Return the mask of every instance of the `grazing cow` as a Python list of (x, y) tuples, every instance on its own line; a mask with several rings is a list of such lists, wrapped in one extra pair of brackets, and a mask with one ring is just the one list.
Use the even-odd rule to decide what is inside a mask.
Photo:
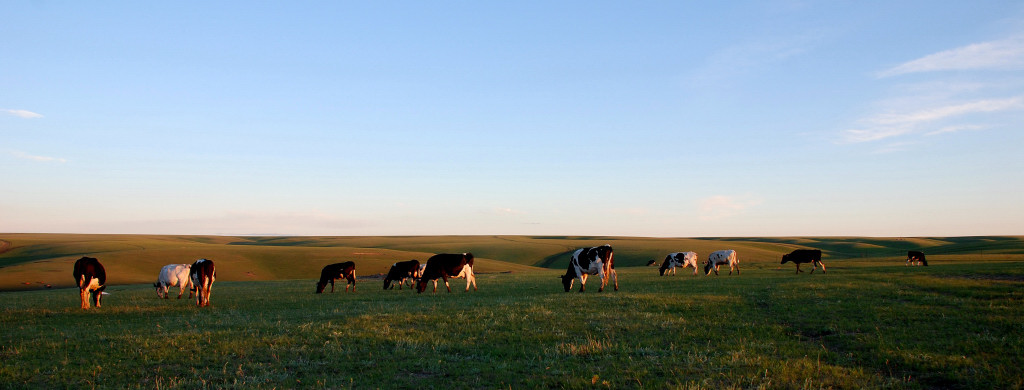
[(705, 266), (705, 274), (709, 275), (712, 269), (717, 276), (721, 264), (728, 264), (730, 268), (730, 276), (734, 268), (738, 276), (740, 274), (739, 261), (735, 250), (719, 250), (711, 253)]
[(649, 266), (656, 266), (657, 264), (656, 260), (652, 259), (653, 260), (649, 260), (646, 265)]
[(394, 263), (390, 268), (388, 274), (385, 276), (383, 284), (383, 289), (386, 290), (390, 288), (393, 289), (393, 282), (398, 282), (398, 284), (400, 291), (407, 281), (410, 281), (410, 288), (412, 285), (412, 280), (418, 279), (420, 275), (420, 261), (413, 259), (415, 260)]
[(818, 265), (821, 266), (823, 273), (826, 273), (826, 269), (824, 265), (821, 261), (821, 251), (816, 249), (797, 249), (788, 254), (784, 254), (780, 264), (784, 264), (788, 262), (793, 262), (796, 266), (796, 273), (804, 272), (800, 268), (800, 264), (807, 263), (812, 263), (813, 267), (811, 274), (816, 270)]
[(346, 262), (338, 263), (327, 265), (322, 269), (320, 279), (316, 286), (316, 293), (319, 294), (324, 291), (327, 284), (330, 283), (331, 287), (331, 294), (334, 290), (335, 280), (343, 278), (347, 280), (345, 291), (348, 292), (351, 285), (353, 293), (355, 290), (356, 279), (355, 270), (355, 263), (351, 261)]
[(97, 308), (101, 307), (101, 297), (106, 287), (106, 275), (104, 267), (97, 259), (89, 257), (83, 257), (75, 262), (73, 270), (73, 276), (80, 290), (81, 302), (81, 308), (87, 310), (90, 308), (90, 303)]
[(428, 259), (418, 282), (417, 283), (417, 290), (419, 294), (425, 291), (428, 282), (433, 280), (434, 284), (433, 292), (436, 292), (438, 278), (442, 279), (449, 293), (452, 291), (448, 282), (448, 278), (466, 278), (467, 282), (465, 291), (469, 291), (470, 284), (476, 292), (477, 290), (474, 271), (474, 256), (470, 253), (463, 253), (461, 254), (437, 254)]
[(170, 264), (163, 266), (158, 276), (158, 280), (154, 285), (158, 298), (169, 299), (169, 287), (179, 286), (179, 294), (177, 298), (180, 299), (187, 288), (190, 294), (188, 298), (191, 299), (193, 292), (190, 274), (191, 265), (187, 264)]
[(669, 271), (674, 277), (676, 273), (675, 267), (679, 267), (684, 268), (689, 267), (693, 267), (694, 270), (693, 275), (697, 275), (697, 253), (690, 251), (692, 252), (680, 252), (670, 253), (665, 259), (659, 269), (659, 274), (663, 276)]
[(613, 249), (609, 244), (597, 247), (582, 248), (575, 251), (572, 256), (565, 275), (560, 276), (565, 292), (569, 292), (574, 282), (577, 278), (581, 281), (581, 286), (579, 292), (584, 292), (586, 281), (589, 275), (597, 275), (601, 280), (601, 284), (599, 288), (599, 292), (603, 291), (608, 281), (609, 277), (613, 278), (615, 291), (618, 291), (617, 274), (614, 268), (613, 255)]
[(919, 265), (928, 266), (927, 261), (923, 252), (917, 251), (908, 251), (907, 263), (906, 264), (907, 266), (914, 265)]
[(216, 274), (215, 266), (213, 260), (203, 259), (199, 259), (190, 266), (190, 278), (193, 286), (192, 289), (196, 291), (197, 306), (202, 307), (209, 306), (210, 296), (213, 284), (215, 280)]

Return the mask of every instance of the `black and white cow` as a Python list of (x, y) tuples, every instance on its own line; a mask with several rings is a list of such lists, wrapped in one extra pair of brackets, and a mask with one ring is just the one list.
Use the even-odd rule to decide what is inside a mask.
[(908, 255), (906, 264), (907, 266), (914, 265), (919, 265), (928, 266), (926, 258), (924, 253), (919, 251), (908, 251)]
[(437, 279), (441, 278), (449, 292), (452, 292), (447, 278), (466, 278), (467, 282), (466, 289), (467, 293), (471, 284), (475, 292), (477, 289), (474, 271), (474, 256), (470, 253), (463, 253), (459, 254), (438, 254), (431, 257), (427, 260), (421, 276), (416, 285), (418, 293), (425, 291), (428, 281), (434, 281), (434, 288), (433, 292), (436, 292), (437, 286)]
[(214, 261), (205, 259), (199, 259), (190, 266), (190, 277), (193, 288), (196, 292), (197, 306), (202, 307), (209, 306), (210, 297), (212, 290), (212, 284), (215, 282), (216, 272)]
[(190, 294), (188, 298), (191, 299), (193, 292), (190, 274), (191, 265), (187, 264), (169, 264), (162, 267), (158, 276), (158, 280), (154, 285), (158, 298), (169, 298), (169, 288), (175, 286), (179, 287), (179, 294), (177, 298), (180, 299), (187, 288)]
[(355, 292), (356, 277), (355, 272), (355, 263), (351, 261), (332, 264), (325, 266), (322, 270), (320, 278), (316, 286), (316, 293), (319, 294), (323, 292), (328, 282), (331, 286), (331, 291), (333, 294), (335, 281), (337, 279), (345, 278), (347, 282), (344, 290), (348, 292), (350, 285), (352, 288), (352, 292)]
[(674, 277), (676, 273), (675, 267), (679, 267), (683, 268), (690, 267), (694, 268), (693, 275), (697, 275), (698, 266), (697, 265), (697, 253), (691, 251), (689, 252), (680, 252), (670, 253), (665, 259), (659, 269), (659, 275), (663, 276), (670, 272)]
[(599, 288), (599, 292), (603, 291), (607, 283), (609, 278), (613, 278), (615, 291), (618, 291), (617, 274), (614, 268), (613, 253), (613, 249), (609, 244), (597, 247), (581, 248), (574, 252), (571, 258), (565, 275), (560, 276), (565, 291), (569, 293), (575, 280), (579, 279), (581, 283), (581, 287), (579, 292), (584, 292), (586, 281), (589, 275), (597, 275), (601, 280), (601, 284)]
[(708, 261), (705, 264), (704, 270), (706, 275), (709, 275), (713, 269), (716, 275), (718, 275), (720, 265), (724, 264), (728, 264), (730, 268), (730, 276), (734, 269), (738, 275), (740, 274), (739, 261), (735, 250), (721, 250), (713, 252), (709, 255)]
[(788, 254), (784, 254), (780, 264), (784, 264), (788, 262), (793, 262), (796, 266), (796, 273), (804, 272), (800, 268), (800, 264), (807, 263), (812, 263), (813, 267), (811, 274), (816, 270), (818, 265), (821, 266), (823, 273), (826, 273), (826, 269), (821, 259), (822, 251), (815, 249), (797, 249)]
[(390, 268), (387, 275), (385, 276), (383, 284), (383, 289), (386, 290), (390, 288), (393, 289), (393, 283), (397, 281), (400, 291), (408, 280), (411, 288), (412, 282), (420, 277), (420, 262), (416, 259), (407, 261), (394, 263)]
[(105, 269), (102, 265), (96, 258), (86, 257), (82, 257), (75, 262), (73, 270), (73, 276), (80, 290), (81, 304), (81, 308), (87, 310), (90, 308), (90, 303), (97, 308), (101, 307), (101, 297), (106, 287), (106, 276)]

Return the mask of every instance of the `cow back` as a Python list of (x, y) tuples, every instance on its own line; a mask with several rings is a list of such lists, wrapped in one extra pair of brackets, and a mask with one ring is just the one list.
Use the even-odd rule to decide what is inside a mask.
[[(81, 288), (85, 288), (92, 283), (93, 278), (97, 281), (99, 286), (105, 285), (106, 279), (105, 269), (102, 265), (96, 258), (87, 257), (83, 257), (75, 262), (73, 270), (73, 277), (75, 278), (76, 284)], [(82, 285), (84, 282), (85, 286)]]

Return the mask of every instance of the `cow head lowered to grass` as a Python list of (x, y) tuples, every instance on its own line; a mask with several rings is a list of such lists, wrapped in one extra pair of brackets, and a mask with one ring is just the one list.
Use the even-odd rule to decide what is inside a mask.
[(458, 278), (463, 277), (467, 279), (466, 291), (468, 292), (471, 284), (476, 292), (477, 289), (474, 271), (474, 256), (470, 253), (462, 253), (460, 254), (437, 254), (428, 259), (419, 280), (416, 284), (418, 293), (425, 291), (428, 281), (434, 281), (434, 292), (436, 292), (438, 278), (443, 279), (445, 285), (449, 292), (452, 292), (447, 278)]
[(614, 289), (618, 291), (617, 274), (614, 268), (613, 251), (611, 245), (601, 245), (603, 246), (585, 248), (579, 249), (574, 252), (570, 260), (566, 274), (560, 276), (565, 292), (569, 292), (571, 289), (575, 280), (579, 279), (581, 283), (580, 292), (584, 292), (586, 282), (588, 275), (598, 275), (601, 280), (601, 284), (599, 288), (599, 292), (603, 291), (610, 276), (614, 281)]

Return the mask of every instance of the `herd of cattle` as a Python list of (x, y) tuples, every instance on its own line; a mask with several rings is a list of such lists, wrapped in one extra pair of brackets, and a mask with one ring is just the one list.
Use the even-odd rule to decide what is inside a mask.
[[(473, 269), (474, 257), (471, 253), (439, 254), (430, 257), (424, 265), (416, 259), (393, 264), (384, 278), (383, 287), (386, 290), (407, 285), (421, 293), (425, 291), (428, 283), (433, 282), (433, 293), (437, 290), (438, 279), (442, 279), (447, 289), (451, 292), (448, 278), (466, 278), (466, 292), (471, 286), (476, 290), (476, 281)], [(195, 294), (197, 307), (208, 306), (213, 283), (217, 277), (213, 260), (200, 259), (191, 264), (172, 264), (162, 267), (154, 287), (159, 298), (169, 299), (169, 287), (179, 287), (178, 300), (188, 288), (190, 300)], [(577, 249), (572, 255), (566, 273), (560, 277), (565, 291), (569, 293), (576, 279), (580, 281), (580, 292), (584, 292), (588, 275), (596, 275), (601, 281), (599, 292), (604, 290), (610, 278), (614, 284), (614, 290), (618, 290), (617, 274), (614, 267), (613, 250), (610, 245)], [(90, 305), (99, 308), (102, 295), (106, 287), (106, 273), (102, 264), (95, 258), (83, 257), (74, 263), (73, 275), (80, 291), (82, 309), (89, 309)], [(329, 282), (333, 294), (335, 279), (346, 279), (345, 291), (355, 291), (355, 262), (350, 261), (324, 266), (316, 286), (316, 294), (322, 293)], [(719, 250), (711, 253), (703, 264), (705, 275), (709, 275), (713, 270), (717, 276), (720, 265), (728, 265), (730, 272), (740, 273), (739, 260), (735, 250)], [(677, 268), (693, 267), (696, 276), (698, 267), (698, 257), (696, 252), (673, 252), (664, 259), (658, 273), (663, 276), (669, 273), (674, 276)], [(826, 273), (820, 250), (798, 249), (782, 256), (781, 265), (792, 261), (796, 266), (796, 273), (804, 272), (799, 268), (801, 264), (812, 263), (812, 273), (821, 265), (822, 273)], [(928, 265), (924, 253), (917, 251), (908, 251), (907, 265)], [(656, 265), (654, 259), (647, 265)]]

